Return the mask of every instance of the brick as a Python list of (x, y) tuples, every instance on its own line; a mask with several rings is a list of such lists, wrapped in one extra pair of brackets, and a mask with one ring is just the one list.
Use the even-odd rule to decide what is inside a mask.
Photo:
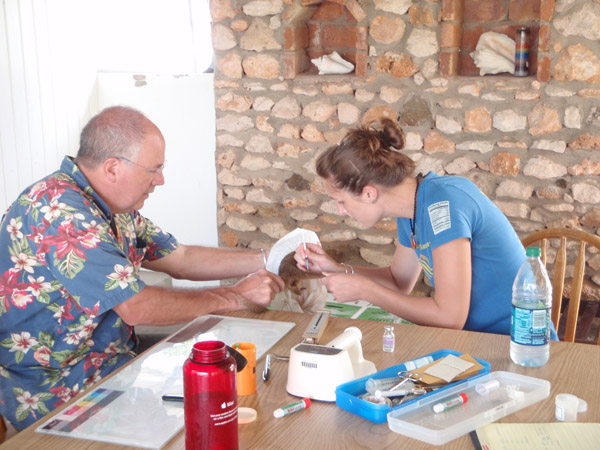
[(483, 27), (478, 26), (473, 28), (463, 28), (461, 39), (461, 49), (465, 52), (469, 53), (475, 50), (477, 43), (481, 35), (484, 31)]
[(359, 26), (361, 27), (356, 27), (356, 49), (359, 50), (368, 50), (368, 27), (364, 26)]
[(440, 74), (444, 76), (453, 76), (459, 74), (459, 51), (442, 51), (440, 54), (440, 61), (439, 66)]
[(355, 76), (360, 77), (365, 77), (367, 74), (368, 65), (369, 57), (366, 52), (356, 52), (355, 71)]
[(322, 27), (322, 33), (321, 38), (323, 47), (338, 48), (356, 48), (357, 40), (357, 32), (356, 27), (350, 26), (345, 26), (330, 25)]
[(324, 1), (319, 8), (311, 18), (310, 21), (333, 22), (343, 17), (345, 9), (343, 5), (338, 4), (331, 1)]
[(538, 43), (537, 47), (538, 51), (546, 52), (550, 51), (551, 43), (551, 33), (550, 26), (546, 25), (540, 26), (539, 33)]
[(294, 27), (286, 27), (284, 31), (284, 50), (289, 51), (293, 51), (303, 49), (308, 46), (309, 39), (308, 34), (308, 28), (304, 25), (300, 26)]
[(284, 78), (289, 79), (293, 79), (299, 74), (309, 69), (309, 63), (308, 59), (303, 51), (297, 51), (295, 52), (284, 52), (283, 57), (283, 74)]
[(441, 24), (440, 47), (443, 49), (456, 49), (460, 48), (461, 44), (461, 35), (462, 27), (458, 24), (444, 22)]
[(466, 76), (480, 76), (479, 68), (477, 68), (471, 56), (466, 52), (462, 51), (460, 54), (459, 61), (460, 74)]
[[(359, 22), (363, 20), (367, 17), (366, 13), (357, 0), (345, 0), (345, 4), (346, 8), (345, 15), (346, 21), (350, 23)], [(364, 0), (360, 0), (361, 3)]]
[(507, 11), (503, 0), (469, 0), (464, 2), (464, 22), (469, 23), (475, 23), (490, 22), (502, 20), (506, 20), (507, 15)]
[(509, 20), (516, 21), (539, 20), (540, 14), (540, 0), (510, 0), (509, 9)]
[(329, 53), (325, 50), (327, 49), (317, 48), (308, 48), (306, 51), (309, 60), (315, 59)]
[(550, 81), (551, 65), (551, 60), (548, 56), (544, 56), (538, 59), (536, 74), (537, 72), (537, 80), (542, 82), (546, 82)]
[(318, 24), (307, 23), (308, 33), (308, 42), (307, 47), (321, 47), (321, 37), (320, 28)]
[(546, 22), (550, 22), (552, 19), (554, 13), (555, 5), (555, 0), (541, 0), (540, 13), (540, 20)]
[(441, 21), (453, 21), (462, 22), (463, 18), (463, 0), (442, 0), (441, 15)]

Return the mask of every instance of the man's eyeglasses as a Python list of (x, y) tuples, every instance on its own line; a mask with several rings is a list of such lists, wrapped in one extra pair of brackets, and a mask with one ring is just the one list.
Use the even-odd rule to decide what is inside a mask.
[(151, 169), (137, 163), (125, 157), (121, 156), (115, 156), (115, 158), (126, 161), (137, 166), (141, 168), (145, 171), (156, 175), (161, 175), (163, 172), (166, 163), (166, 159), (162, 165), (155, 169)]

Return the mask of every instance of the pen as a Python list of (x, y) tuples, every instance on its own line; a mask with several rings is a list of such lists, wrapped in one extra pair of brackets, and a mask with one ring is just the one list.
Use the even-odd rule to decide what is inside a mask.
[(267, 381), (269, 377), (270, 373), (271, 355), (267, 353), (265, 363), (265, 367), (262, 375), (263, 381)]
[(460, 404), (466, 403), (468, 401), (468, 397), (466, 393), (461, 393), (443, 402), (438, 403), (433, 406), (433, 410), (435, 413), (439, 413), (456, 406)]
[(278, 409), (273, 412), (275, 418), (280, 418), (293, 413), (310, 407), (312, 401), (308, 398), (304, 398), (299, 401)]
[(302, 231), (303, 247), (304, 247), (305, 255), (306, 270), (309, 271), (309, 266), (308, 257), (306, 253), (307, 252), (307, 248), (305, 239), (304, 235), (304, 231)]
[(182, 402), (184, 401), (183, 396), (173, 395), (168, 395), (166, 394), (162, 396), (162, 400), (165, 401), (178, 402)]

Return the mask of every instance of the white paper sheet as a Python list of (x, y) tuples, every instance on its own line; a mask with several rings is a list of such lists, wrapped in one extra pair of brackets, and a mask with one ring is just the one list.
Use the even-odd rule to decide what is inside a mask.
[(312, 231), (300, 228), (297, 228), (290, 232), (277, 241), (270, 250), (268, 259), (266, 269), (275, 274), (279, 274), (279, 269), (281, 262), (285, 256), (297, 249), (297, 247), (305, 241), (306, 243), (321, 244), (316, 233)]

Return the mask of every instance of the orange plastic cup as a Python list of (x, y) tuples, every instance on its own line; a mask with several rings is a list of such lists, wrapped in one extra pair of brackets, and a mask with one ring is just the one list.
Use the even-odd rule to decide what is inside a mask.
[(233, 345), (233, 348), (243, 355), (248, 361), (246, 366), (242, 371), (237, 373), (237, 391), (238, 395), (242, 396), (254, 394), (256, 391), (256, 347), (253, 343), (245, 342), (241, 342)]

